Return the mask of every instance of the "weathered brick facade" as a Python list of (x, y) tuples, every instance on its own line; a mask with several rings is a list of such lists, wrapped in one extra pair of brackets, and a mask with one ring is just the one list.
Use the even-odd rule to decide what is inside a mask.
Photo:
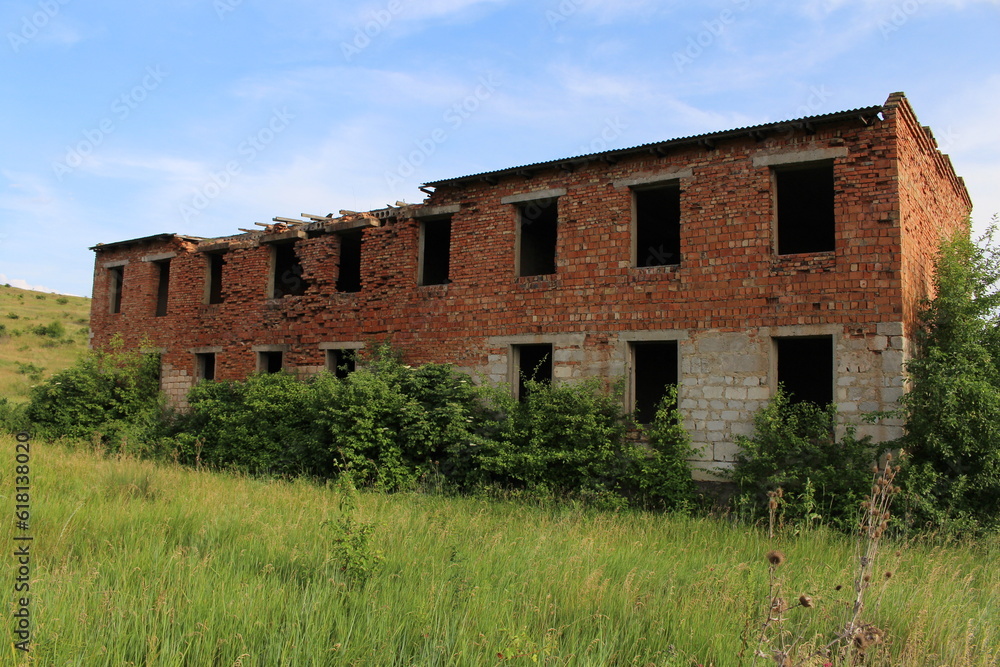
[[(330, 349), (352, 349), (390, 340), (412, 363), (447, 362), (496, 382), (516, 378), (521, 345), (550, 344), (554, 381), (595, 376), (628, 380), (630, 404), (642, 400), (651, 373), (679, 383), (679, 403), (700, 453), (695, 465), (700, 477), (734, 459), (734, 435), (748, 432), (752, 413), (770, 396), (780, 377), (803, 388), (803, 367), (836, 402), (845, 419), (892, 406), (903, 390), (903, 362), (909, 352), (919, 302), (929, 290), (933, 255), (940, 238), (960, 228), (972, 207), (965, 187), (901, 94), (892, 94), (884, 105), (430, 183), (424, 203), (332, 218), (218, 239), (163, 235), (96, 246), (92, 326), (96, 348), (120, 332), (129, 344), (162, 348), (164, 389), (179, 406), (193, 382), (206, 373), (219, 379), (244, 378), (279, 353), (281, 366), (306, 375), (324, 369)], [(654, 229), (659, 246), (637, 247), (650, 225), (642, 206), (672, 207), (679, 191), (679, 241)], [(806, 251), (787, 253), (798, 226), (832, 200), (830, 223), (805, 224)], [(360, 292), (338, 281), (343, 248), (345, 273), (360, 233)], [(220, 303), (211, 303), (212, 262), (222, 261)], [(297, 266), (275, 271), (293, 241)], [(450, 218), (450, 245), (429, 230)], [(899, 424), (868, 428), (880, 437), (893, 437)], [(677, 358), (659, 369), (646, 368), (665, 353)], [(119, 313), (115, 313), (115, 278), (121, 277)], [(814, 341), (817, 347), (796, 347), (796, 340)]]

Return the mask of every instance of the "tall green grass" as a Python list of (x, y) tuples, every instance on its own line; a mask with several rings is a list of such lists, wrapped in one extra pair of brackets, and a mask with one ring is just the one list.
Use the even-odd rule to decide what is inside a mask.
[[(712, 520), (629, 512), (601, 513), (576, 506), (411, 494), (358, 494), (352, 518), (375, 525), (373, 546), (384, 554), (383, 566), (367, 579), (350, 578), (339, 565), (332, 528), (342, 513), (341, 491), (300, 481), (263, 480), (98, 455), (35, 442), (32, 450), (33, 648), (27, 663), (43, 665), (630, 665), (738, 665), (742, 635), (756, 639), (767, 589), (766, 553), (772, 546), (759, 530)], [(1000, 658), (1000, 565), (996, 541), (982, 544), (887, 545), (884, 567), (894, 574), (870, 595), (867, 617), (885, 630), (889, 640), (872, 662), (887, 665), (995, 665)], [(853, 545), (841, 536), (818, 530), (780, 541), (788, 562), (780, 568), (781, 583), (789, 596), (812, 595), (817, 607), (790, 612), (789, 628), (806, 643), (826, 642), (845, 618), (854, 569)], [(3, 501), (13, 510), (13, 439), (2, 437)], [(1, 587), (13, 605), (13, 575), (5, 567)], [(11, 523), (4, 521), (1, 539), (13, 546)], [(10, 664), (24, 659), (8, 648)]]

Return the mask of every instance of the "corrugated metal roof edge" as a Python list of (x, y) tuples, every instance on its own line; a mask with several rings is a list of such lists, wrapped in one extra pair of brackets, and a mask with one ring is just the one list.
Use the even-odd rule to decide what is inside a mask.
[(537, 171), (562, 165), (568, 163), (584, 163), (605, 157), (620, 156), (643, 151), (649, 151), (657, 148), (733, 138), (759, 132), (771, 131), (791, 125), (806, 127), (810, 124), (829, 123), (855, 118), (873, 117), (884, 111), (884, 105), (873, 106), (750, 126), (648, 143), (636, 146), (546, 161), (424, 183), (425, 187), (438, 187), (452, 185), (461, 185), (465, 182), (517, 174), (526, 170)]

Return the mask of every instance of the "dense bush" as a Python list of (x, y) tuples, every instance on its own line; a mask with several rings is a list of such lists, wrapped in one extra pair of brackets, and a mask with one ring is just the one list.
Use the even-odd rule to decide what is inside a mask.
[(528, 380), (525, 384), (528, 395), (520, 402), (510, 400), (505, 407), (506, 415), (498, 437), (478, 454), (479, 463), (492, 482), (529, 488), (545, 487), (554, 491), (621, 492), (634, 454), (626, 440), (626, 423), (619, 397), (605, 393), (595, 381), (556, 385)]
[(657, 409), (653, 422), (646, 427), (650, 451), (637, 459), (636, 479), (640, 496), (644, 504), (671, 509), (687, 508), (694, 501), (696, 490), (688, 461), (695, 453), (680, 415), (676, 408), (676, 387), (670, 387)]
[(27, 416), (26, 409), (26, 404), (16, 403), (10, 401), (4, 397), (0, 397), (0, 432), (16, 433), (30, 429), (30, 421)]
[(162, 405), (159, 389), (159, 355), (124, 350), (118, 339), (108, 351), (97, 351), (81, 358), (74, 366), (54, 374), (43, 383), (32, 387), (26, 413), (33, 426), (42, 437), (101, 438), (106, 445), (117, 446), (123, 437), (143, 440), (156, 437), (162, 417)]
[(851, 426), (838, 442), (835, 437), (836, 405), (818, 406), (809, 402), (793, 403), (780, 386), (774, 397), (754, 415), (754, 432), (750, 437), (739, 436), (736, 440), (741, 449), (730, 477), (737, 485), (741, 495), (735, 500), (749, 516), (759, 518), (766, 515), (768, 506), (767, 492), (782, 488), (785, 518), (794, 522), (809, 520), (818, 514), (831, 525), (846, 529), (854, 528), (857, 508), (871, 486), (873, 465), (879, 453), (878, 446), (872, 443), (870, 437), (857, 438)]
[(902, 400), (907, 432), (900, 443), (906, 452), (899, 481), (905, 490), (903, 501), (915, 526), (954, 531), (973, 532), (1000, 528), (1000, 295), (997, 285), (1000, 275), (1000, 253), (993, 243), (993, 227), (976, 243), (965, 230), (941, 246), (936, 264), (935, 297), (926, 303), (922, 315), (922, 328), (917, 337), (917, 356), (907, 365), (912, 387)]
[(36, 335), (55, 339), (59, 339), (66, 335), (66, 331), (64, 325), (60, 322), (54, 321), (47, 325), (37, 325), (30, 328), (30, 332)]

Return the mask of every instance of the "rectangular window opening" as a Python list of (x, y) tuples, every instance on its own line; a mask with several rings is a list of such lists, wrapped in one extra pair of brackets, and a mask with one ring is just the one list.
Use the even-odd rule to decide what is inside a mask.
[(283, 367), (283, 352), (279, 351), (262, 351), (258, 353), (258, 371), (264, 373), (276, 373), (281, 371)]
[(449, 283), (451, 236), (451, 217), (437, 220), (428, 220), (421, 223), (420, 228), (419, 280), (418, 285), (436, 285)]
[(216, 353), (196, 353), (196, 377), (200, 380), (215, 380), (216, 374)]
[(777, 379), (793, 402), (811, 402), (824, 407), (833, 401), (834, 376), (833, 341), (832, 336), (816, 336), (814, 337), (788, 337), (776, 338), (777, 360)]
[(514, 368), (517, 373), (516, 385), (517, 389), (517, 398), (522, 401), (531, 393), (526, 383), (530, 380), (543, 383), (551, 383), (552, 379), (553, 360), (553, 346), (549, 344), (527, 344), (513, 346)]
[(303, 270), (296, 251), (295, 242), (274, 244), (273, 249), (273, 282), (274, 286), (273, 298), (281, 298), (285, 296), (299, 296), (304, 294), (308, 285), (303, 276)]
[(550, 199), (530, 202), (518, 206), (518, 276), (527, 276), (546, 275), (556, 273), (556, 255), (558, 208), (556, 199)]
[(362, 233), (358, 232), (353, 233), (340, 233), (340, 247), (338, 265), (338, 276), (336, 286), (338, 292), (354, 293), (361, 291), (362, 284), (361, 273)]
[(207, 261), (207, 275), (208, 279), (207, 296), (207, 304), (220, 304), (224, 302), (223, 289), (223, 267), (226, 263), (225, 258), (223, 253), (209, 253), (206, 255)]
[(680, 264), (680, 185), (653, 187), (633, 190), (635, 223), (635, 266), (644, 267)]
[(632, 386), (633, 408), (637, 421), (642, 424), (648, 424), (652, 422), (662, 399), (670, 386), (676, 386), (679, 380), (678, 371), (678, 341), (652, 341), (631, 343), (632, 361)]
[(170, 260), (155, 261), (158, 273), (157, 286), (157, 298), (156, 303), (155, 316), (159, 317), (167, 315), (167, 310), (169, 295), (170, 265)]
[(326, 368), (338, 378), (343, 379), (356, 370), (356, 350), (352, 349), (328, 349), (326, 352)]
[(822, 164), (774, 169), (774, 181), (776, 192), (778, 254), (788, 254), (833, 251), (835, 246), (834, 189), (834, 174), (832, 161)]
[(108, 268), (110, 312), (113, 314), (121, 313), (123, 285), (124, 279), (124, 267), (122, 266)]

